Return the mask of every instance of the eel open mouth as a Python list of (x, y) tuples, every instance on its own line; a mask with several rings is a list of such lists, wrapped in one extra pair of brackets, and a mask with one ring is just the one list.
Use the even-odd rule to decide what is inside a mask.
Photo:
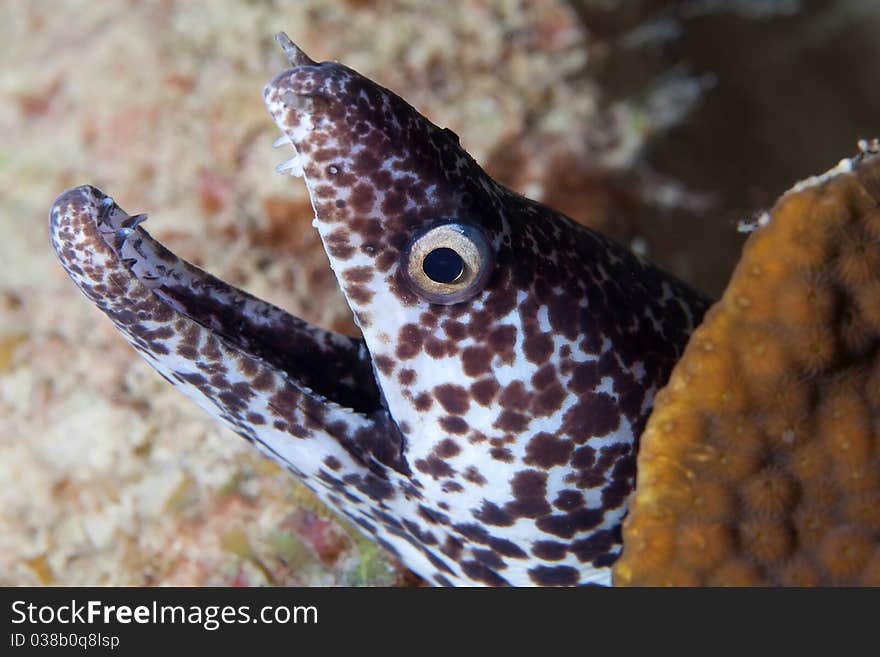
[(223, 341), (243, 359), (262, 362), (311, 395), (317, 404), (326, 400), (364, 416), (383, 410), (380, 393), (373, 375), (369, 354), (362, 340), (322, 330), (207, 273), (180, 258), (158, 243), (141, 226), (147, 215), (128, 215), (108, 196), (92, 186), (81, 186), (62, 193), (52, 206), (50, 231), (55, 252), (80, 289), (112, 319), (140, 352), (156, 357), (172, 356), (177, 360), (211, 360), (211, 355), (186, 344), (196, 338), (192, 330), (197, 327)]

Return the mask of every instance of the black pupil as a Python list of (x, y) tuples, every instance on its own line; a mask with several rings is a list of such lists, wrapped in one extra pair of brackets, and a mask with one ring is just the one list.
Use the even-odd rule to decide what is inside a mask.
[(434, 250), (427, 254), (422, 265), (424, 273), (434, 282), (448, 284), (453, 282), (461, 276), (464, 268), (464, 262), (460, 255), (452, 249), (443, 247)]

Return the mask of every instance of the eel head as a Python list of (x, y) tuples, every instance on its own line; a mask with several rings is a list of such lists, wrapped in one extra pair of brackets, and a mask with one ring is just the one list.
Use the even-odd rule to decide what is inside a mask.
[(228, 285), (174, 256), (143, 231), (142, 216), (128, 216), (113, 200), (91, 187), (74, 188), (57, 199), (50, 216), (53, 246), (72, 279), (167, 380), (296, 475), (329, 504), (423, 577), (435, 584), (605, 584), (620, 549), (620, 524), (634, 483), (636, 442), (660, 388), (708, 304), (705, 298), (621, 246), (494, 182), (466, 152), (453, 132), (434, 125), (396, 95), (339, 63), (314, 63), (284, 35), (278, 36), (291, 65), (264, 88), (265, 103), (295, 156), (279, 168), (304, 177), (315, 213), (314, 223), (363, 337), (355, 340), (325, 331)]

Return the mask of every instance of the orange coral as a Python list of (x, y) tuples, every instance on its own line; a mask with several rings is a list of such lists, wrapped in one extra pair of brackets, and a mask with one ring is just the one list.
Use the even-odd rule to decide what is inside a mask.
[(614, 584), (631, 585), (820, 585), (880, 584), (880, 303), (880, 153), (867, 150), (823, 176), (801, 183), (779, 200), (765, 223), (750, 237), (728, 289), (697, 330), (665, 389), (658, 395), (654, 411), (641, 440), (637, 486), (623, 530), (624, 550), (614, 569)]

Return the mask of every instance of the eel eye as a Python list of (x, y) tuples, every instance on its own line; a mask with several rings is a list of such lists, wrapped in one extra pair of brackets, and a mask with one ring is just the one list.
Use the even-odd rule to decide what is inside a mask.
[(491, 250), (485, 236), (474, 226), (456, 223), (444, 223), (418, 233), (404, 250), (404, 272), (413, 292), (430, 303), (448, 305), (466, 301), (482, 290), (488, 280), (492, 265)]

